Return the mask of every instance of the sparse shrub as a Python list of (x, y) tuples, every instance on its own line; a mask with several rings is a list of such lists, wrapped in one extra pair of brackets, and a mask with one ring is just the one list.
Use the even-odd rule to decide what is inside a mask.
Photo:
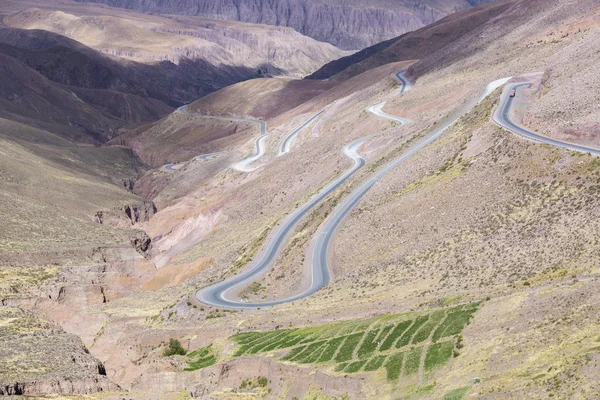
[(163, 356), (168, 357), (168, 356), (177, 355), (185, 355), (186, 351), (182, 346), (179, 340), (174, 338), (171, 338), (168, 345), (163, 352)]
[(258, 385), (261, 387), (266, 387), (268, 384), (268, 380), (267, 378), (263, 376), (259, 376), (257, 380)]

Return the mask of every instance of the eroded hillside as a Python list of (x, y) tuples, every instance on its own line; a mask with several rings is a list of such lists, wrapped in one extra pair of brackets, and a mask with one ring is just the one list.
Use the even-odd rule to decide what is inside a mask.
[[(311, 73), (326, 63), (350, 53), (339, 49), (330, 44), (319, 42), (288, 28), (187, 16), (151, 15), (88, 3), (83, 4), (65, 0), (58, 4), (38, 0), (16, 1), (10, 0), (0, 7), (0, 13), (8, 14), (2, 19), (5, 25), (17, 28), (47, 30), (76, 40), (101, 52), (144, 63), (170, 62), (214, 90), (241, 81), (263, 75), (267, 76), (274, 75), (293, 77), (302, 77)], [(195, 100), (198, 96), (185, 102)]]
[(331, 43), (343, 49), (359, 49), (429, 24), (453, 12), (487, 2), (488, 0), (419, 1), (409, 0), (396, 1), (381, 0), (368, 2), (331, 0), (323, 1), (303, 0), (299, 1), (281, 0), (270, 2), (259, 0), (244, 0), (239, 2), (202, 0), (198, 1), (186, 0), (154, 1), (139, 2), (128, 0), (84, 0), (141, 11), (168, 14), (199, 15), (204, 17), (291, 27), (305, 35), (321, 41)]

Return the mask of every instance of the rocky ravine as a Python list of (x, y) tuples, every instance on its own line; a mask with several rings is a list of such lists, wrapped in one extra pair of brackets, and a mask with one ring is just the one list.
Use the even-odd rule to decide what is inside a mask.
[(217, 19), (222, 19), (291, 27), (303, 34), (318, 40), (331, 43), (343, 49), (360, 49), (430, 24), (453, 12), (494, 0), (449, 0), (443, 1), (425, 0), (380, 0), (367, 2), (358, 0), (349, 1), (335, 0), (322, 1), (310, 0), (279, 0), (275, 1), (255, 0), (168, 0), (76, 0), (82, 2), (94, 2), (146, 12), (169, 14), (197, 15)]

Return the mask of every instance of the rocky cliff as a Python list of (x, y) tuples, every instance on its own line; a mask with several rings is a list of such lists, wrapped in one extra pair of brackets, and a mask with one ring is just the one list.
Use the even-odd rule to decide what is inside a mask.
[(322, 41), (331, 43), (343, 49), (360, 49), (413, 30), (436, 21), (448, 14), (494, 0), (399, 0), (395, 1), (387, 0), (365, 1), (329, 0), (325, 1), (309, 0), (278, 0), (274, 1), (258, 0), (135, 0), (76, 0), (82, 2), (97, 2), (119, 7), (133, 9), (140, 11), (168, 14), (198, 15), (216, 19), (222, 19), (291, 27), (303, 34)]
[(59, 394), (86, 394), (104, 391), (119, 390), (118, 386), (107, 379), (104, 365), (91, 355), (78, 337), (68, 334), (54, 325), (18, 308), (0, 307), (0, 366), (0, 395), (30, 395)]
[(150, 201), (141, 201), (135, 203), (127, 204), (107, 210), (98, 211), (93, 218), (97, 223), (111, 226), (122, 227), (126, 227), (134, 225), (138, 223), (149, 221), (151, 217), (155, 214), (157, 210), (155, 204)]

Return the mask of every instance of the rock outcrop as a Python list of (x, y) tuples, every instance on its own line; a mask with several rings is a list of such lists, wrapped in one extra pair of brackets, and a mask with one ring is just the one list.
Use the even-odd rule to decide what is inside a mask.
[(127, 204), (110, 210), (96, 212), (94, 216), (94, 221), (100, 224), (116, 227), (129, 227), (142, 222), (146, 222), (156, 213), (157, 209), (155, 205), (152, 201), (143, 201), (138, 203)]
[(381, 0), (368, 2), (335, 0), (326, 2), (311, 0), (280, 0), (276, 1), (254, 0), (150, 0), (146, 1), (132, 0), (76, 0), (83, 2), (96, 2), (146, 12), (154, 12), (164, 14), (198, 15), (216, 19), (222, 19), (291, 27), (303, 34), (318, 40), (331, 43), (343, 49), (360, 49), (413, 30), (436, 21), (453, 12), (494, 0), (448, 0), (444, 2), (416, 0), (400, 0), (393, 2)]
[(18, 308), (2, 307), (0, 311), (0, 367), (0, 395), (7, 395), (86, 394), (104, 391), (119, 390), (119, 386), (107, 379), (104, 365), (97, 359), (91, 355), (78, 337), (67, 333), (52, 324)]
[(0, 384), (0, 395), (24, 395), (28, 396), (32, 395), (55, 394), (71, 394), (80, 395), (115, 390), (119, 387), (106, 379), (98, 378), (72, 379), (67, 379), (22, 381), (11, 383), (4, 383)]

